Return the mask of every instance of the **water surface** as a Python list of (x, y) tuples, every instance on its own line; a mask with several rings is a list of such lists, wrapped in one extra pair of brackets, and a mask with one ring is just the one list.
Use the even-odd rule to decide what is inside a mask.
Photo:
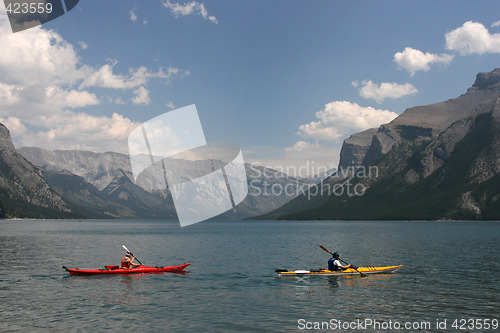
[[(118, 221), (18, 220), (0, 222), (0, 255), (3, 265), (0, 271), (0, 331), (82, 331), (112, 329), (179, 332), (277, 332), (302, 331), (299, 322), (353, 321), (370, 319), (382, 322), (429, 322), (434, 333), (437, 321), (447, 320), (448, 332), (454, 319), (500, 319), (499, 276), (500, 222), (357, 222), (303, 221), (277, 222), (258, 221), (246, 222), (205, 222), (182, 228), (175, 222), (149, 221)], [(340, 251), (342, 259), (359, 266), (405, 265), (398, 273), (363, 277), (296, 277), (276, 278), (275, 268), (304, 269), (326, 267), (330, 255), (318, 248), (320, 244), (333, 251)], [(123, 243), (145, 264), (153, 266), (192, 263), (184, 275), (168, 273), (158, 274), (72, 277), (60, 267), (96, 268), (118, 264), (123, 254)], [(361, 329), (343, 331), (373, 331), (369, 326)]]

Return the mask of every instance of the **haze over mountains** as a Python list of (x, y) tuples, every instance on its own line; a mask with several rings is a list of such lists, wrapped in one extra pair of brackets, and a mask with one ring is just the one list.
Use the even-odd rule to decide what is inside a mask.
[[(39, 168), (32, 167), (38, 173), (49, 189), (70, 207), (72, 216), (99, 218), (140, 218), (177, 219), (176, 211), (168, 188), (161, 190), (148, 190), (139, 186), (134, 182), (128, 155), (116, 153), (99, 153), (84, 151), (50, 151), (39, 148), (23, 147), (14, 152), (7, 129), (3, 140), (10, 145), (11, 154), (23, 159), (25, 163), (35, 165)], [(314, 180), (293, 178), (275, 170), (263, 167), (245, 164), (248, 181), (249, 194), (245, 200), (235, 208), (217, 217), (219, 219), (240, 219), (271, 211), (281, 206), (300, 193), (301, 188), (307, 188)], [(221, 161), (211, 160), (188, 163), (181, 160), (176, 167), (179, 173), (190, 168), (192, 174), (208, 168), (200, 164), (209, 164), (209, 168), (218, 168), (225, 164)], [(290, 190), (271, 193), (270, 188), (274, 187)], [(153, 176), (163, 178), (163, 174)], [(8, 217), (19, 216), (6, 214)]]
[(410, 108), (388, 124), (356, 134), (345, 140), (341, 153), (339, 172), (305, 194), (298, 197), (277, 210), (260, 218), (293, 219), (500, 219), (500, 68), (488, 73), (479, 73), (472, 87), (464, 94), (454, 99), (434, 104)]
[[(479, 73), (472, 87), (459, 97), (435, 104), (410, 108), (390, 123), (355, 134), (345, 140), (341, 152), (338, 172), (313, 187), (314, 180), (293, 178), (268, 168), (246, 164), (249, 194), (241, 204), (217, 218), (222, 219), (238, 219), (256, 216), (268, 219), (500, 219), (500, 68), (488, 73)], [(7, 127), (0, 125), (0, 217), (67, 218), (147, 218), (176, 219), (175, 208), (169, 190), (146, 190), (134, 183), (128, 155), (114, 153), (98, 153), (83, 151), (50, 151), (39, 148), (21, 148), (15, 151)], [(192, 168), (195, 173), (200, 165), (180, 163), (178, 169)], [(216, 160), (201, 161), (217, 168), (224, 164)]]

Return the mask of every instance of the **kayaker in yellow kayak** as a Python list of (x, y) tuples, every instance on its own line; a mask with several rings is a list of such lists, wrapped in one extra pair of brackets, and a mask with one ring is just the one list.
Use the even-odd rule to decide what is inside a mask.
[(351, 264), (343, 265), (341, 264), (340, 260), (340, 256), (338, 252), (334, 252), (333, 254), (332, 252), (332, 258), (329, 259), (328, 264), (328, 270), (333, 271), (342, 271), (347, 269), (351, 267)]
[(135, 258), (135, 256), (132, 256), (130, 252), (127, 252), (125, 256), (122, 259), (121, 264), (121, 268), (124, 269), (132, 269), (130, 268), (141, 266), (140, 264), (137, 264), (133, 262)]

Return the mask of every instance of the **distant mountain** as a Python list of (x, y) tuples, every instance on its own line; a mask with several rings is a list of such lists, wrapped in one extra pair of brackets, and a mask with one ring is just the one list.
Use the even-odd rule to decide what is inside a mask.
[(100, 153), (87, 151), (69, 150), (57, 150), (53, 151), (32, 147), (22, 147), (17, 150), (20, 154), (33, 164), (47, 171), (66, 171), (84, 178), (88, 182), (100, 190), (104, 189), (111, 181), (117, 177), (121, 177), (124, 173), (132, 180), (131, 164), (127, 155), (112, 152)]
[[(91, 218), (118, 218), (159, 217), (159, 215), (164, 218), (175, 218), (170, 211), (168, 214), (156, 214), (157, 210), (144, 212), (144, 208), (137, 204), (137, 202), (130, 203), (125, 199), (133, 197), (120, 190), (118, 197), (110, 195), (105, 191), (100, 191), (81, 177), (72, 174), (66, 171), (57, 172), (44, 170), (42, 174), (50, 188), (62, 196), (68, 202), (72, 205), (73, 209), (77, 211), (83, 216)], [(159, 196), (153, 202), (163, 199)], [(147, 199), (151, 194), (148, 193)]]
[(488, 73), (479, 73), (473, 86), (458, 98), (435, 104), (407, 109), (404, 113), (388, 124), (383, 125), (377, 130), (356, 134), (345, 141), (339, 165), (343, 168), (339, 172), (305, 194), (261, 218), (295, 219), (500, 219), (500, 68)]
[(168, 194), (165, 198), (161, 193), (153, 193), (146, 191), (132, 182), (127, 175), (123, 172), (121, 176), (116, 177), (101, 191), (106, 195), (108, 199), (115, 203), (117, 203), (133, 211), (135, 216), (139, 217), (148, 218), (176, 219), (177, 217), (172, 199)]
[(41, 172), (18, 153), (14, 148), (9, 131), (4, 125), (0, 124), (0, 218), (26, 217), (37, 218), (60, 218), (81, 217), (62, 197), (50, 189), (48, 185), (42, 177)]
[[(70, 202), (80, 207), (86, 213), (99, 217), (119, 217), (124, 218), (135, 217), (176, 219), (176, 213), (170, 193), (168, 189), (158, 190), (153, 190), (151, 186), (151, 179), (163, 179), (164, 175), (153, 169), (149, 175), (149, 182), (139, 177), (138, 182), (145, 186), (141, 187), (132, 181), (133, 177), (128, 155), (116, 153), (98, 153), (83, 151), (66, 151), (62, 150), (50, 151), (39, 148), (29, 147), (23, 147), (18, 150), (29, 161), (43, 169), (48, 181), (53, 188)], [(248, 181), (249, 195), (236, 207), (215, 218), (220, 219), (240, 219), (262, 214), (269, 212), (281, 206), (304, 191), (311, 185), (318, 182), (316, 178), (306, 179), (298, 179), (269, 168), (245, 164)], [(189, 170), (190, 174), (198, 174), (202, 176), (208, 165), (212, 168), (219, 168), (225, 165), (222, 161), (213, 160), (193, 162), (179, 160), (172, 168), (174, 172), (180, 173)], [(74, 175), (75, 179), (69, 176)]]
[(279, 171), (270, 168), (248, 164), (245, 165), (248, 182), (249, 195), (235, 208), (217, 217), (220, 219), (238, 219), (256, 216), (262, 214), (257, 212), (262, 212), (266, 213), (274, 210), (282, 206), (297, 196), (304, 192), (311, 186), (317, 183), (316, 178), (304, 179), (291, 177)]

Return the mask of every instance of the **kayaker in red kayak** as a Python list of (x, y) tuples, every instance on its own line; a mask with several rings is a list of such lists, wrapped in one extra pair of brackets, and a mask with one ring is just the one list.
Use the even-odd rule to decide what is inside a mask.
[(127, 252), (125, 256), (122, 259), (121, 264), (121, 268), (124, 269), (132, 269), (130, 268), (141, 266), (140, 264), (137, 264), (133, 262), (135, 258), (135, 256), (132, 256), (130, 252)]
[(346, 265), (342, 265), (340, 261), (340, 256), (338, 252), (334, 252), (333, 254), (332, 252), (332, 258), (329, 259), (328, 264), (328, 270), (333, 271), (342, 271), (351, 267), (351, 264)]

